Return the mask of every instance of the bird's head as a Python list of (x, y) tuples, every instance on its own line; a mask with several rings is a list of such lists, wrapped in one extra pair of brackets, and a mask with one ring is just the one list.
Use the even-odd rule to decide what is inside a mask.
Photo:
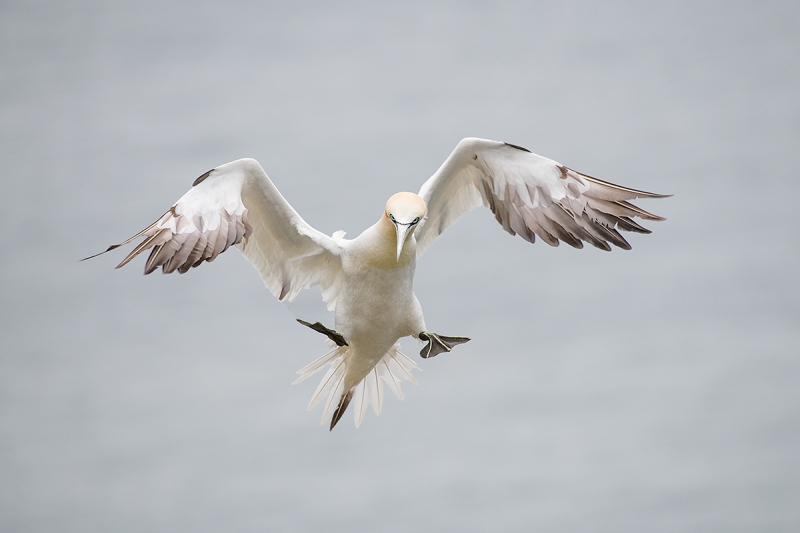
[(397, 253), (396, 258), (399, 261), (403, 248), (408, 237), (412, 235), (419, 223), (425, 216), (427, 209), (426, 205), (423, 199), (416, 194), (408, 192), (401, 192), (390, 197), (386, 204), (384, 216), (394, 225), (396, 231), (397, 243)]

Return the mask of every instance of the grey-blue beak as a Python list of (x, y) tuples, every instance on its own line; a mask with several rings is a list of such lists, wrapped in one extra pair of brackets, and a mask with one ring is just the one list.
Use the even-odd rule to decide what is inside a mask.
[(404, 244), (409, 232), (413, 225), (411, 224), (405, 224), (397, 222), (394, 222), (396, 230), (397, 240), (397, 251), (396, 258), (398, 262), (402, 252)]

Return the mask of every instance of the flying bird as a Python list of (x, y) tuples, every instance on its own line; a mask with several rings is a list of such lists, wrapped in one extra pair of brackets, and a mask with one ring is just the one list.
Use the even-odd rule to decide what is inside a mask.
[(340, 230), (329, 237), (309, 225), (287, 202), (255, 159), (240, 159), (209, 170), (194, 181), (192, 188), (155, 222), (126, 241), (109, 247), (103, 254), (139, 238), (144, 238), (115, 268), (122, 267), (144, 251), (151, 250), (143, 271), (148, 275), (160, 267), (164, 273), (184, 273), (236, 245), (257, 270), (270, 292), (280, 300), (293, 300), (302, 289), (319, 286), (328, 309), (334, 312), (334, 327), (297, 320), (327, 337), (333, 349), (299, 371), (298, 383), (327, 366), (327, 371), (312, 397), (308, 410), (324, 400), (323, 423), (333, 408), (330, 424), (331, 431), (352, 401), (357, 428), (370, 404), (377, 415), (381, 412), (385, 386), (402, 400), (401, 381), (416, 381), (411, 372), (419, 367), (399, 350), (399, 339), (409, 336), (424, 342), (421, 358), (434, 357), (470, 340), (466, 337), (432, 333), (426, 325), (420, 304), (413, 291), (413, 279), (417, 260), (432, 242), (464, 213), (481, 205), (489, 207), (505, 231), (533, 243), (537, 237), (553, 247), (562, 242), (579, 249), (585, 242), (610, 252), (610, 244), (626, 250), (631, 247), (618, 230), (651, 233), (632, 219), (665, 220), (631, 204), (628, 200), (668, 196), (623, 187), (588, 176), (514, 144), (475, 138), (461, 140), (439, 169), (424, 183), (418, 193), (400, 192), (389, 198), (377, 222), (353, 239), (346, 239)]

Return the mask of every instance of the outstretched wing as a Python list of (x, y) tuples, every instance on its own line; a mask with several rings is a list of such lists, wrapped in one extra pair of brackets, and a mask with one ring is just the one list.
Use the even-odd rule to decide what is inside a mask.
[(665, 220), (627, 202), (636, 198), (659, 198), (667, 196), (622, 187), (582, 174), (521, 147), (501, 142), (467, 137), (462, 140), (436, 173), (424, 183), (419, 193), (427, 204), (428, 214), (416, 232), (418, 256), (422, 253), (441, 233), (467, 211), (482, 205), (490, 208), (499, 222), (507, 232), (534, 243), (536, 235), (552, 246), (557, 246), (561, 240), (576, 248), (582, 248), (585, 241), (603, 250), (611, 250), (609, 243), (630, 250), (630, 246), (617, 230), (651, 233), (632, 220), (633, 216), (651, 220)]
[(144, 230), (122, 243), (109, 247), (106, 252), (139, 238), (145, 238), (116, 268), (121, 268), (142, 252), (152, 249), (145, 265), (145, 275), (161, 267), (164, 273), (185, 272), (205, 261), (212, 261), (231, 246), (236, 245), (259, 272), (267, 288), (280, 300), (293, 299), (302, 289), (315, 285), (321, 286), (324, 298), (330, 309), (334, 308), (341, 277), (340, 247), (334, 239), (318, 231), (305, 222), (279, 192), (255, 159), (241, 159), (218, 167), (202, 175), (193, 183), (193, 187), (160, 218)]

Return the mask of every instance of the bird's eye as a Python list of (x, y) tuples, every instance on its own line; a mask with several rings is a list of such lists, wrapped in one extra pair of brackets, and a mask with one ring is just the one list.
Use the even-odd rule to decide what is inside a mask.
[(418, 218), (417, 216), (412, 223), (412, 225), (413, 225), (417, 224), (420, 220), (419, 216)]
[(392, 222), (396, 222), (395, 217), (394, 218), (393, 214), (389, 214), (389, 216)]

